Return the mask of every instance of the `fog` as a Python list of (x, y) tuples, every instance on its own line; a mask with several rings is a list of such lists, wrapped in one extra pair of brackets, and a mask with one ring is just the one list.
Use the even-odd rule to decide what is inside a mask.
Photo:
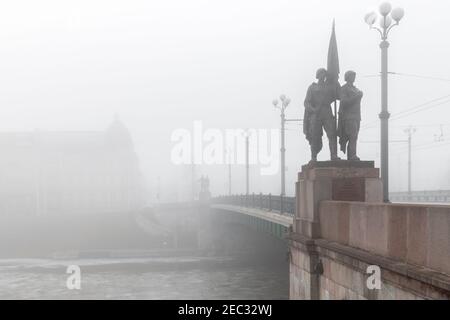
[[(379, 34), (365, 25), (364, 14), (379, 7), (379, 0), (320, 0), (316, 1), (248, 0), (209, 1), (205, 0), (128, 1), (106, 0), (48, 1), (2, 1), (0, 8), (0, 136), (1, 209), (3, 236), (11, 240), (15, 233), (8, 234), (9, 222), (22, 224), (24, 234), (33, 235), (33, 225), (46, 222), (34, 220), (38, 216), (44, 217), (62, 234), (71, 230), (62, 226), (68, 222), (57, 215), (85, 216), (94, 213), (140, 212), (161, 203), (188, 201), (199, 196), (201, 176), (207, 176), (212, 197), (229, 193), (229, 174), (231, 169), (231, 194), (245, 194), (246, 178), (244, 150), (236, 151), (241, 160), (229, 166), (225, 160), (208, 164), (201, 161), (194, 166), (174, 160), (181, 140), (176, 132), (187, 132), (194, 140), (196, 122), (202, 125), (201, 135), (209, 129), (212, 136), (225, 136), (227, 132), (253, 130), (271, 146), (262, 154), (255, 155), (249, 169), (249, 193), (280, 194), (279, 143), (280, 113), (271, 103), (283, 93), (292, 100), (285, 115), (290, 119), (302, 119), (307, 88), (315, 79), (316, 69), (326, 66), (329, 41), (334, 19), (340, 62), (340, 83), (346, 70), (356, 70), (356, 86), (364, 92), (358, 154), (362, 160), (374, 160), (376, 167), (380, 166), (380, 63)], [(412, 127), (412, 190), (450, 190), (450, 30), (448, 24), (449, 1), (395, 0), (391, 4), (405, 8), (405, 17), (389, 36), (389, 110), (392, 116), (390, 123), (390, 191), (406, 191), (408, 182), (407, 128)], [(286, 194), (293, 197), (298, 173), (310, 159), (310, 151), (299, 121), (286, 124)], [(29, 246), (30, 238), (15, 247), (3, 246), (2, 256), (48, 254), (43, 248)], [(91, 236), (51, 249), (58, 252), (82, 248), (90, 249), (88, 239), (95, 238), (96, 230), (80, 229)], [(136, 235), (124, 248), (161, 249), (170, 240), (158, 238), (157, 244), (142, 248)], [(325, 135), (320, 160), (330, 159)], [(164, 227), (153, 236), (166, 236)], [(26, 224), (18, 217), (33, 216)], [(208, 138), (202, 137), (203, 149), (208, 145)], [(122, 225), (121, 233), (134, 233)], [(195, 151), (190, 150), (187, 160), (194, 158)], [(163, 222), (170, 230), (173, 220)], [(228, 159), (225, 146), (221, 159)], [(267, 170), (269, 162), (277, 170)], [(115, 228), (123, 223), (110, 223)]]
[[(52, 131), (71, 130), (104, 130), (112, 121), (114, 114), (118, 114), (130, 131), (149, 189), (149, 197), (154, 197), (157, 177), (161, 179), (161, 196), (173, 197), (173, 188), (182, 181), (183, 169), (170, 162), (171, 133), (178, 128), (192, 129), (194, 120), (201, 120), (206, 128), (279, 128), (279, 114), (270, 103), (283, 92), (292, 99), (287, 116), (294, 118), (303, 117), (303, 100), (308, 85), (314, 81), (315, 70), (326, 64), (326, 55), (332, 20), (336, 18), (336, 31), (342, 72), (351, 68), (357, 72), (357, 84), (365, 93), (362, 108), (363, 115), (360, 147), (362, 159), (379, 160), (378, 144), (367, 144), (362, 141), (379, 140), (378, 114), (380, 109), (380, 87), (378, 77), (380, 68), (379, 35), (367, 28), (363, 20), (364, 14), (378, 5), (378, 1), (213, 1), (157, 1), (17, 1), (1, 4), (0, 23), (1, 68), (0, 87), (0, 127), (3, 132), (27, 131), (37, 129)], [(450, 45), (445, 13), (449, 9), (446, 1), (398, 1), (393, 5), (403, 5), (407, 14), (399, 26), (390, 34), (389, 71), (438, 78), (448, 79)], [(430, 147), (413, 150), (413, 189), (449, 189), (448, 147), (445, 143), (431, 144), (442, 131), (444, 139), (448, 139), (448, 102), (434, 108), (391, 122), (391, 139), (406, 139), (404, 127), (410, 125), (418, 127), (412, 144)], [(390, 112), (394, 114), (449, 93), (449, 82), (412, 77), (390, 75)], [(291, 123), (287, 132), (287, 193), (292, 194), (295, 174), (309, 158), (308, 145), (298, 125)], [(406, 190), (406, 161), (404, 144), (393, 144), (391, 159), (391, 190)], [(259, 176), (258, 171), (251, 167), (251, 192), (279, 193), (279, 176)], [(211, 189), (215, 195), (227, 192), (227, 168), (203, 165), (197, 172), (211, 175)], [(243, 193), (244, 172), (240, 165), (233, 169), (233, 193)], [(375, 123), (373, 127), (364, 129), (365, 125)]]

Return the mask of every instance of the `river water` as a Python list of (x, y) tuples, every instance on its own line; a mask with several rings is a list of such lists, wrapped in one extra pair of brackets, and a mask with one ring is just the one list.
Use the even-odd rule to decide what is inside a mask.
[[(288, 299), (288, 271), (285, 264), (269, 264), (265, 262), (247, 260), (240, 257), (210, 257), (185, 256), (181, 257), (154, 257), (57, 260), (53, 259), (0, 259), (0, 299)], [(66, 272), (69, 265), (78, 265), (81, 271), (81, 290), (68, 289), (66, 283), (69, 276)]]

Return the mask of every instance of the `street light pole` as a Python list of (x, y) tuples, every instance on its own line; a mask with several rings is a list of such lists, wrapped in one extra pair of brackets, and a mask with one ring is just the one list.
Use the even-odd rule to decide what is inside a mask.
[(246, 155), (246, 194), (248, 197), (249, 193), (249, 134), (248, 129), (245, 134)]
[(196, 175), (195, 170), (195, 164), (193, 161), (191, 168), (191, 181), (192, 187), (191, 185), (192, 191), (192, 200), (194, 203), (196, 196), (196, 187), (195, 189), (196, 184), (195, 175)]
[(285, 145), (285, 110), (286, 109), (282, 108), (280, 118), (281, 116), (281, 146), (280, 150), (281, 166), (280, 171), (281, 169), (281, 195), (284, 196), (285, 194), (285, 173), (286, 169), (285, 158), (285, 150), (286, 152)]
[[(404, 10), (401, 8), (396, 8), (391, 11), (391, 5), (387, 2), (383, 2), (379, 8), (379, 15), (374, 12), (368, 13), (365, 17), (365, 21), (371, 29), (374, 29), (378, 31), (381, 37), (380, 50), (381, 48), (381, 111), (379, 115), (380, 121), (380, 134), (381, 138), (380, 151), (381, 175), (383, 186), (383, 202), (389, 202), (389, 128), (388, 123), (390, 115), (388, 111), (388, 54), (389, 42), (387, 41), (388, 35), (391, 29), (399, 24), (404, 15)], [(380, 23), (380, 28), (373, 25), (378, 19)], [(393, 19), (396, 23), (392, 23)]]
[(383, 184), (383, 202), (389, 202), (389, 131), (389, 127), (388, 123), (390, 115), (388, 111), (388, 52), (389, 42), (386, 40), (384, 40), (380, 43), (381, 53), (381, 111), (379, 115), (381, 128), (380, 133), (381, 137), (381, 145), (380, 149), (381, 155), (381, 177)]
[(232, 150), (229, 146), (224, 152), (225, 152), (226, 158), (226, 162), (228, 165), (228, 193), (231, 197), (232, 189), (231, 184), (232, 178), (231, 180), (232, 163), (233, 155)]
[(229, 163), (228, 168), (228, 181), (229, 179), (228, 183), (229, 181), (228, 185), (229, 189), (228, 192), (231, 197), (232, 192), (231, 187), (231, 163)]
[(280, 129), (280, 145), (281, 143), (280, 152), (280, 160), (281, 190), (280, 195), (285, 197), (285, 184), (286, 186), (285, 178), (286, 170), (285, 155), (286, 151), (285, 142), (285, 125), (287, 121), (301, 121), (301, 119), (286, 119), (285, 115), (285, 111), (289, 104), (291, 100), (283, 94), (280, 97), (281, 102), (281, 106), (278, 106), (279, 101), (275, 98), (272, 102), (275, 108), (280, 109), (280, 118), (281, 122)]
[(412, 134), (417, 130), (414, 128), (410, 127), (405, 130), (405, 133), (409, 134), (408, 135), (408, 193), (410, 194), (412, 190), (411, 186), (412, 174), (412, 155), (411, 151), (412, 139)]

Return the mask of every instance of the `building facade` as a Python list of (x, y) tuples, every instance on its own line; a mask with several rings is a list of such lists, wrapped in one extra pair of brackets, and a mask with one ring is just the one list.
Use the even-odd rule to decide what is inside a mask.
[(106, 130), (89, 132), (67, 131), (60, 132), (40, 131), (5, 133), (0, 133), (0, 215), (36, 215), (91, 214), (113, 212), (128, 212), (139, 209), (143, 204), (143, 182), (130, 133), (117, 117)]

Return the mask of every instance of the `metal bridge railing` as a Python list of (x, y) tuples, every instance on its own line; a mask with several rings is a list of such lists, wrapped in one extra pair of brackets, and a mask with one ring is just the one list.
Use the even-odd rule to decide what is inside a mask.
[(392, 201), (409, 202), (419, 202), (442, 203), (450, 203), (450, 190), (433, 190), (429, 191), (422, 191), (400, 192), (390, 192), (390, 198)]
[(245, 195), (246, 194), (236, 195), (219, 196), (212, 199), (212, 202), (218, 204), (227, 204), (247, 207), (258, 208), (264, 210), (271, 211), (275, 211), (284, 214), (295, 215), (295, 197), (290, 197), (278, 195), (275, 196), (270, 194), (266, 195), (261, 193), (257, 194), (256, 193)]

